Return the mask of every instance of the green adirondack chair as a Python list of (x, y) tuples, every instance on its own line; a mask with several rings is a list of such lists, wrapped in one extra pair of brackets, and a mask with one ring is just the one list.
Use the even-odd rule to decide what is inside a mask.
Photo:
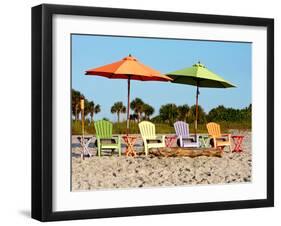
[(142, 138), (144, 143), (145, 155), (147, 156), (150, 148), (158, 148), (165, 147), (165, 135), (159, 136), (156, 135), (155, 130), (155, 126), (153, 123), (146, 121), (142, 121), (142, 122), (138, 124)]
[[(98, 151), (98, 155), (100, 158), (102, 149), (117, 149), (120, 157), (121, 155), (121, 137), (117, 135), (118, 136), (112, 136), (112, 123), (108, 121), (104, 120), (101, 120), (94, 123), (94, 124), (96, 132), (97, 145)], [(110, 142), (114, 139), (114, 143)]]

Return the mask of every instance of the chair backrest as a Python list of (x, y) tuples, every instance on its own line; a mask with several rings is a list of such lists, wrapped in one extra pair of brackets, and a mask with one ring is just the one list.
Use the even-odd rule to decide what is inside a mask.
[(94, 124), (96, 132), (96, 136), (99, 136), (101, 138), (111, 138), (112, 136), (112, 123), (108, 121), (104, 120), (100, 120), (94, 123)]
[(221, 134), (220, 125), (216, 123), (212, 122), (211, 122), (206, 125), (209, 135), (216, 137), (221, 137)]
[(138, 124), (140, 131), (142, 137), (145, 138), (154, 139), (156, 138), (155, 129), (155, 125), (153, 123), (146, 121), (142, 121), (142, 122)]
[(174, 126), (176, 133), (177, 136), (181, 136), (185, 138), (189, 137), (189, 126), (186, 122), (182, 121), (178, 121), (174, 123)]

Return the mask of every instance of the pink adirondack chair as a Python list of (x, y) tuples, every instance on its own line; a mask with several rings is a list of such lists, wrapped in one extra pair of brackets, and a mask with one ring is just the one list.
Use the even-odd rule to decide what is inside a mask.
[(180, 143), (180, 147), (198, 147), (200, 146), (199, 142), (199, 138), (197, 134), (197, 138), (194, 134), (194, 136), (190, 136), (189, 131), (189, 126), (186, 122), (182, 121), (178, 121), (174, 123), (174, 127), (176, 132), (177, 137), (178, 136)]

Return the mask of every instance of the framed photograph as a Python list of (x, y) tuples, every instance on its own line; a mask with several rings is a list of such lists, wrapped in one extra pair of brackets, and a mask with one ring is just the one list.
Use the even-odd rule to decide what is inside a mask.
[(169, 12), (43, 4), (32, 8), (32, 217), (41, 221), (48, 221), (129, 216), (186, 212), (268, 207), (274, 206), (274, 19)]

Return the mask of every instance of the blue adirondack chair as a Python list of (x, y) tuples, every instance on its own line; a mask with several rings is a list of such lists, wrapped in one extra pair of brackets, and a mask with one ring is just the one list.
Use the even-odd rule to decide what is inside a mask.
[(176, 132), (177, 137), (178, 136), (180, 143), (180, 147), (198, 147), (200, 146), (199, 141), (199, 137), (194, 135), (195, 136), (191, 136), (189, 133), (189, 126), (186, 122), (180, 121), (178, 121), (174, 123), (174, 127)]

